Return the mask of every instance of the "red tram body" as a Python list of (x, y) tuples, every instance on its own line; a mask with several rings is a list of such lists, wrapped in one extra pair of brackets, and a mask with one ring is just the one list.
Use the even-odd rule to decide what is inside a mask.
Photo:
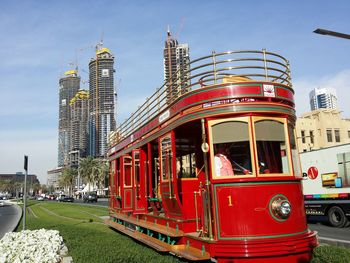
[(307, 227), (301, 183), (302, 178), (295, 136), (294, 92), (292, 88), (288, 61), (277, 54), (265, 51), (248, 51), (214, 53), (193, 61), (160, 88), (127, 120), (110, 136), (108, 156), (110, 163), (110, 217), (106, 224), (160, 251), (171, 253), (189, 260), (211, 260), (219, 262), (309, 262), (312, 257), (312, 251), (318, 244), (316, 233), (311, 231)]

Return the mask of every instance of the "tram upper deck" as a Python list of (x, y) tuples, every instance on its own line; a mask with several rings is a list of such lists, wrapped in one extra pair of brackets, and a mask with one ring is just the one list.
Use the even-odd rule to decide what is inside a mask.
[(169, 120), (180, 113), (200, 112), (206, 109), (206, 114), (210, 114), (209, 109), (225, 104), (238, 105), (233, 110), (237, 112), (247, 110), (254, 111), (254, 109), (240, 108), (240, 104), (249, 104), (257, 107), (267, 103), (275, 104), (272, 111), (288, 115), (294, 118), (294, 92), (292, 88), (289, 63), (283, 56), (264, 50), (259, 51), (249, 50), (214, 53), (210, 55), (193, 60), (188, 64), (183, 65), (150, 97), (126, 120), (113, 132), (109, 136), (108, 140), (110, 149), (107, 155), (112, 155), (128, 145), (144, 137), (148, 133), (162, 125), (169, 124)]

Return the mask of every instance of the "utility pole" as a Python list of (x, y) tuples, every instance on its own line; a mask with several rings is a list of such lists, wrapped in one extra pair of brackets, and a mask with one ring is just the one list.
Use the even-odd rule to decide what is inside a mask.
[(24, 167), (25, 173), (24, 186), (23, 203), (23, 230), (27, 229), (26, 228), (26, 202), (27, 196), (26, 191), (27, 193), (27, 186), (26, 188), (27, 183), (28, 167), (28, 156), (26, 155), (24, 155)]
[(77, 171), (78, 175), (77, 180), (77, 185), (78, 199), (81, 199), (79, 198), (80, 196), (80, 148), (78, 151), (78, 166)]

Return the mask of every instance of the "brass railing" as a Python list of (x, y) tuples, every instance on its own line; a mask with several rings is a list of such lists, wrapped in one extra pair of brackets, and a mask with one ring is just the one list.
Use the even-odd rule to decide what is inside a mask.
[(291, 80), (289, 62), (284, 58), (277, 54), (268, 52), (264, 49), (260, 51), (249, 50), (237, 51), (231, 51), (219, 53), (214, 52), (210, 55), (192, 61), (177, 70), (173, 77), (166, 82), (150, 97), (126, 120), (114, 131), (110, 133), (108, 140), (109, 146), (112, 146), (133, 133), (139, 128), (158, 115), (178, 98), (188, 92), (206, 86), (226, 82), (255, 81), (265, 81), (279, 83), (292, 87)]

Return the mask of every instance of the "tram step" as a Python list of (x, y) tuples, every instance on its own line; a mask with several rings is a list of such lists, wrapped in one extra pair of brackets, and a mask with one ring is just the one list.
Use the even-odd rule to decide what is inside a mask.
[(159, 251), (164, 252), (170, 252), (170, 253), (189, 260), (195, 261), (202, 260), (206, 260), (210, 259), (210, 255), (208, 252), (184, 245), (170, 245), (159, 240), (155, 238), (144, 234), (137, 231), (133, 231), (127, 228), (123, 225), (117, 223), (110, 220), (105, 220), (105, 224), (120, 231), (149, 246)]
[(114, 222), (110, 220), (106, 220), (105, 223), (107, 225), (118, 230), (119, 231), (132, 237), (137, 240), (142, 242), (151, 247), (159, 251), (164, 252), (168, 252), (170, 247), (171, 246), (167, 244), (154, 238), (148, 236), (139, 232), (130, 230), (123, 225)]
[(176, 245), (178, 246), (174, 246), (174, 247), (172, 250), (173, 253), (181, 257), (185, 258), (189, 260), (195, 261), (202, 260), (208, 260), (211, 258), (209, 253), (192, 247), (186, 247), (186, 245)]
[(173, 237), (180, 237), (184, 236), (184, 232), (181, 230), (177, 230), (173, 228), (164, 226), (165, 225), (155, 224), (150, 222), (146, 222), (142, 220), (138, 220), (138, 222), (136, 219), (129, 217), (119, 215), (115, 217), (118, 219), (120, 219), (128, 223), (129, 223), (143, 227), (147, 229), (161, 233), (161, 234)]

